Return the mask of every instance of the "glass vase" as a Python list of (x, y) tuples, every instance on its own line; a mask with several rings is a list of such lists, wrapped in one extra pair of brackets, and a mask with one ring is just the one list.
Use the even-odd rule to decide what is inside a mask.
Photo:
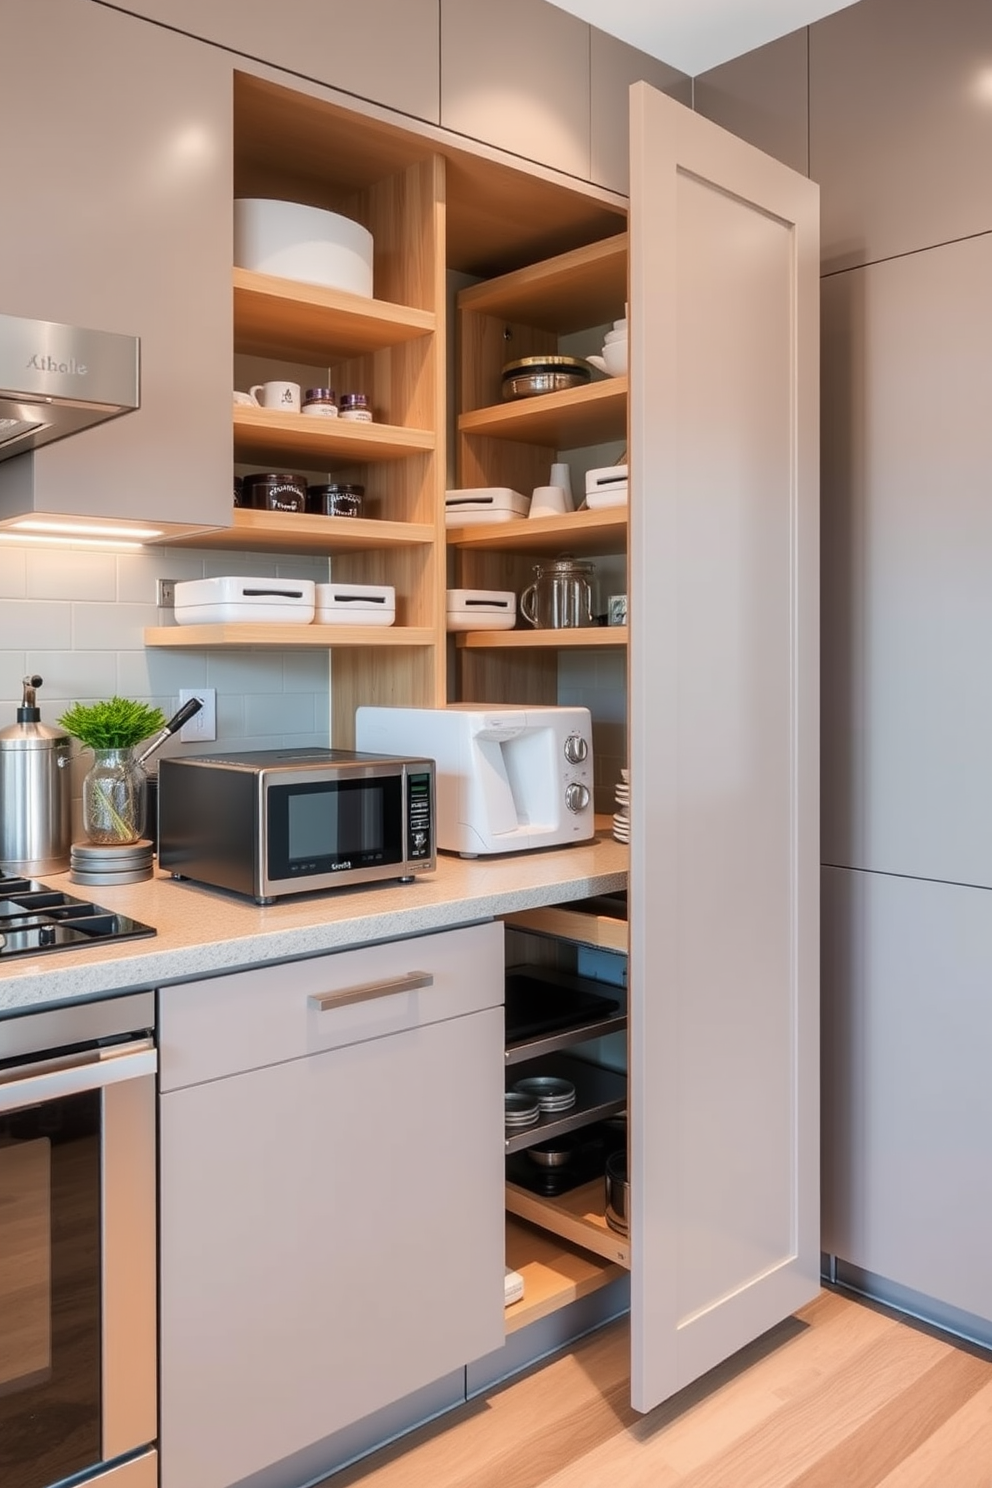
[(93, 764), (84, 778), (82, 788), (83, 825), (88, 840), (95, 844), (122, 845), (136, 842), (143, 837), (146, 819), (147, 781), (144, 769), (136, 760), (130, 748), (115, 749), (95, 749)]

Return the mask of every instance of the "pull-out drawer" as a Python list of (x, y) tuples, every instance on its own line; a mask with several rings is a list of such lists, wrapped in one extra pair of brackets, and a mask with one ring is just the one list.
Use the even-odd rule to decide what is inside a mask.
[(486, 923), (178, 985), (162, 990), (159, 1023), (161, 1088), (163, 1092), (397, 1033), (503, 1004), (503, 933), (500, 924)]

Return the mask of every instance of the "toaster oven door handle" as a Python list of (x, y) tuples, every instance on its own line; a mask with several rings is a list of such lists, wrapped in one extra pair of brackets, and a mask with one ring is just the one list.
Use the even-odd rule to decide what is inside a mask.
[(0, 1072), (0, 1113), (36, 1105), (66, 1096), (156, 1073), (157, 1057), (153, 1039), (133, 1040), (125, 1045), (114, 1045), (59, 1056), (28, 1063)]
[(386, 981), (372, 983), (335, 992), (312, 994), (308, 1000), (317, 1010), (322, 1012), (345, 1006), (386, 997), (400, 993), (414, 991), (432, 986), (435, 978), (431, 972), (413, 971), (400, 977)]

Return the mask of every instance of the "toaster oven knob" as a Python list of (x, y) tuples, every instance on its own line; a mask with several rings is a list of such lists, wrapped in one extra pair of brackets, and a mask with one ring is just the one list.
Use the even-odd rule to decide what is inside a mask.
[(575, 813), (582, 811), (589, 804), (590, 796), (588, 788), (582, 784), (573, 783), (566, 786), (565, 797), (566, 808)]
[(571, 734), (566, 739), (564, 745), (564, 754), (569, 763), (575, 764), (583, 762), (588, 757), (588, 743), (580, 734)]

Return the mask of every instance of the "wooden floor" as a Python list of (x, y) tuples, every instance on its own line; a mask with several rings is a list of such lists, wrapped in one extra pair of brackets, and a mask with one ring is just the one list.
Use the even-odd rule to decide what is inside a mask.
[(328, 1488), (688, 1488), (992, 1488), (992, 1354), (966, 1346), (955, 1347), (946, 1338), (851, 1297), (825, 1290), (806, 1310), (646, 1417), (629, 1409), (627, 1323), (612, 1324), (551, 1361), (329, 1479)]

